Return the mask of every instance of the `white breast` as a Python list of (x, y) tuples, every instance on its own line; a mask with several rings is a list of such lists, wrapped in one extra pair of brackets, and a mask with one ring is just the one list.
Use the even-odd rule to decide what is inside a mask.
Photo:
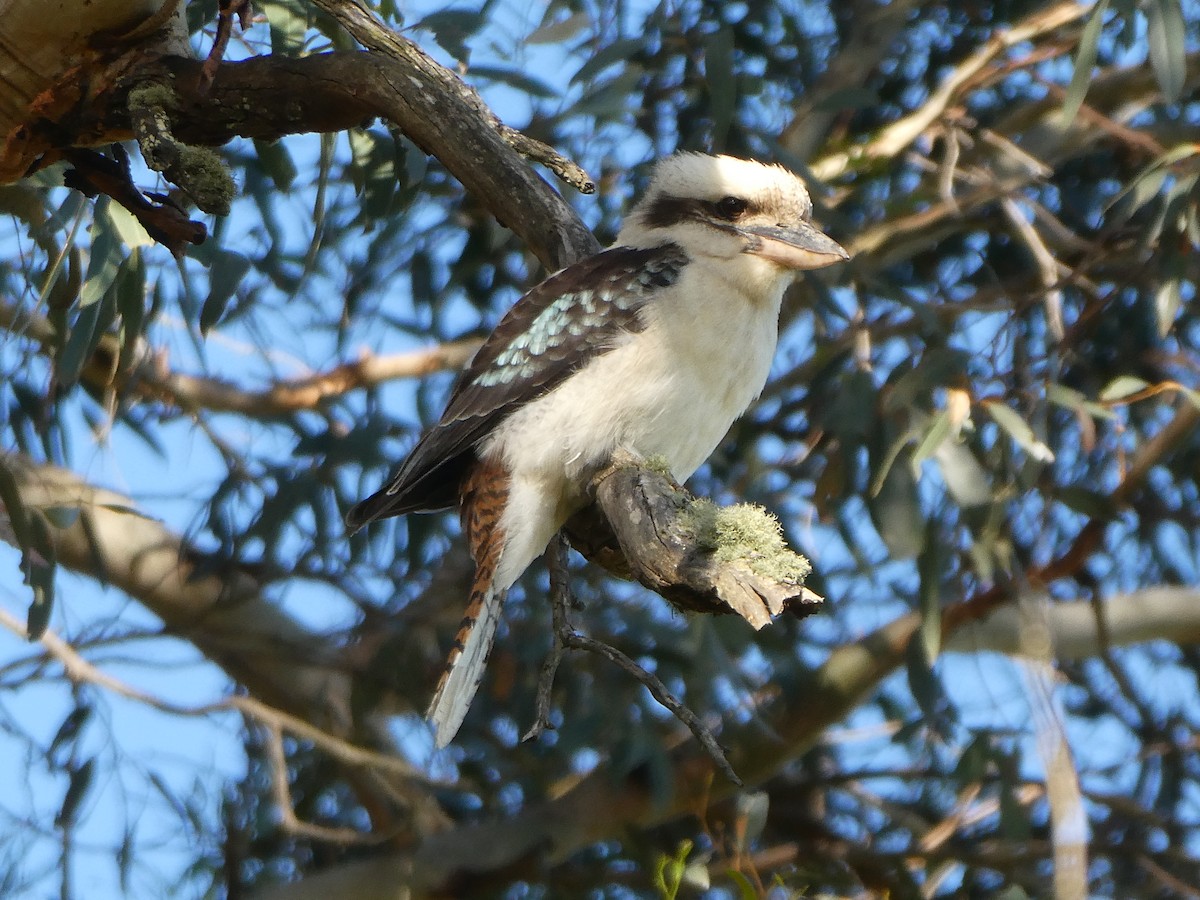
[(777, 339), (779, 306), (786, 280), (772, 286), (768, 296), (753, 299), (701, 262), (686, 266), (680, 280), (645, 309), (646, 330), (626, 335), (615, 348), (596, 357), (549, 394), (513, 413), (481, 449), (485, 455), (502, 455), (513, 478), (537, 484), (537, 491), (558, 495), (561, 520), (573, 511), (589, 476), (618, 446), (644, 456), (664, 456), (679, 482), (686, 480), (710, 455), (734, 421), (760, 393), (768, 375)]

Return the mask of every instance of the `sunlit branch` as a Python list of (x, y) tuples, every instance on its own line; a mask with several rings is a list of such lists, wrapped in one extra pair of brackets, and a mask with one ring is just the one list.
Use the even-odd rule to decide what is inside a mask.
[[(350, 743), (284, 711), (248, 696), (232, 695), (212, 702), (196, 705), (179, 704), (130, 685), (95, 666), (49, 628), (38, 640), (46, 650), (47, 655), (62, 665), (67, 679), (76, 684), (88, 684), (170, 715), (193, 717), (207, 717), (231, 712), (238, 713), (280, 735), (285, 732), (311, 743), (338, 761), (352, 767), (377, 769), (423, 785), (429, 785), (427, 776), (400, 757), (382, 754)], [(25, 626), (7, 610), (0, 608), (0, 624), (19, 637), (28, 638)]]
[(995, 59), (1010, 48), (1056, 30), (1084, 16), (1091, 10), (1090, 6), (1073, 2), (1067, 2), (1034, 12), (1022, 22), (1011, 28), (999, 30), (979, 49), (950, 72), (931, 96), (920, 108), (886, 128), (869, 143), (847, 152), (840, 152), (815, 161), (810, 168), (818, 178), (824, 180), (834, 179), (859, 162), (894, 157), (910, 144), (942, 115), (958, 97), (961, 89)]
[[(1200, 643), (1200, 589), (1163, 586), (1107, 597), (1101, 605), (1104, 623), (1098, 622), (1096, 606), (1088, 600), (1050, 603), (1043, 613), (1055, 656), (1061, 659), (1084, 659), (1100, 654), (1105, 646), (1127, 646), (1153, 640), (1163, 640), (1179, 643)], [(1023, 629), (1021, 608), (1005, 605), (979, 621), (966, 624), (948, 640), (945, 649), (952, 652), (990, 651), (1016, 655), (1026, 652), (1021, 640)]]
[[(250, 389), (213, 376), (193, 375), (169, 370), (163, 353), (143, 348), (130, 372), (116, 371), (114, 363), (121, 353), (114, 335), (102, 338), (83, 371), (83, 378), (98, 390), (117, 390), (167, 403), (189, 411), (230, 412), (261, 419), (317, 408), (324, 402), (355, 390), (374, 387), (390, 381), (424, 376), (437, 372), (462, 368), (481, 343), (478, 338), (465, 338), (416, 350), (384, 355), (364, 354), (359, 358), (304, 377), (278, 381), (266, 388)], [(54, 339), (54, 328), (46, 318), (25, 312), (12, 303), (0, 300), (0, 328), (20, 333), (39, 343), (44, 352), (49, 352)]]

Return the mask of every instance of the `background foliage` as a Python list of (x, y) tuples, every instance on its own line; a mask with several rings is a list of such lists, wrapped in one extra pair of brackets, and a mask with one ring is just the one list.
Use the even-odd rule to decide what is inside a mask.
[[(627, 675), (597, 657), (570, 656), (557, 677), (556, 732), (522, 745), (549, 636), (545, 575), (535, 567), (511, 599), (488, 679), (455, 746), (436, 755), (419, 720), (461, 610), (468, 567), (452, 516), (408, 518), (346, 539), (341, 513), (382, 481), (447, 395), (449, 371), (330, 391), (319, 402), (275, 403), (269, 390), (368, 354), (386, 358), (482, 334), (540, 273), (524, 248), (437, 163), (381, 121), (342, 133), (225, 145), (239, 197), (205, 244), (176, 261), (115, 204), (63, 189), (61, 163), (0, 191), (0, 348), (4, 494), (15, 551), (3, 557), (5, 624), (61, 633), (71, 646), (3, 644), (0, 675), (5, 751), (35, 787), (5, 797), (0, 894), (85, 893), (76, 854), (108, 854), (121, 891), (151, 895), (166, 882), (186, 896), (235, 895), (410, 852), (422, 837), (497, 818), (515, 833), (588, 782), (646, 798), (636, 811), (591, 806), (587, 827), (563, 825), (557, 854), (529, 853), (429, 877), (455, 896), (681, 896), (709, 876), (725, 895), (954, 896), (1081, 895), (1135, 897), (1196, 896), (1200, 787), (1196, 690), (1200, 339), (1195, 297), (1200, 161), (1200, 9), (1193, 0), (1100, 3), (820, 2), (490, 3), (441, 9), (382, 2), (379, 15), (477, 86), (500, 116), (598, 175), (598, 195), (568, 198), (605, 243), (657, 157), (681, 147), (782, 161), (808, 177), (822, 224), (855, 258), (796, 286), (785, 307), (776, 371), (762, 398), (691, 484), (696, 493), (766, 505), (816, 568), (809, 585), (828, 599), (821, 615), (752, 632), (742, 622), (678, 616), (659, 598), (574, 561), (577, 626), (631, 654), (726, 732), (734, 762), (754, 790), (737, 793), (679, 748), (678, 727)], [(56, 533), (75, 525), (81, 500), (32, 503), (20, 487), (50, 464), (127, 494), (94, 501), (126, 518), (153, 517), (181, 534), (188, 581), (245, 579), (302, 636), (229, 653), (179, 619), (164, 627), (106, 585), (124, 583), (99, 561), (56, 567)], [(239, 740), (215, 783), (121, 749), (132, 739), (105, 671), (149, 694), (184, 741)], [(313, 53), (348, 41), (301, 0), (257, 3), (258, 17), (228, 55)], [(316, 735), (271, 715), (297, 705), (259, 689), (272, 666), (283, 682), (316, 666), (349, 684), (339, 721), (310, 716)], [(845, 688), (830, 661), (870, 669), (851, 649), (917, 612), (919, 624), (897, 659)], [(345, 764), (320, 734), (406, 760), (405, 774)], [(1004, 602), (1023, 613), (1020, 640), (960, 626)], [(207, 52), (216, 4), (191, 3), (195, 44)], [(173, 823), (171, 839), (139, 825), (139, 808)], [(31, 717), (31, 684), (46, 689), (43, 715)], [(201, 672), (197, 698), (171, 672)], [(63, 673), (71, 657), (100, 667)]]

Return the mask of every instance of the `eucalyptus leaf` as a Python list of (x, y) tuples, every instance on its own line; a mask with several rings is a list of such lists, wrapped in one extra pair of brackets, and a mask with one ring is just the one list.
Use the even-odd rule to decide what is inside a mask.
[(1103, 388), (1099, 395), (1099, 401), (1109, 403), (1121, 400), (1145, 390), (1150, 385), (1146, 381), (1135, 376), (1122, 375), (1114, 379)]
[(220, 249), (215, 252), (210, 271), (210, 290), (201, 310), (199, 320), (199, 327), (201, 334), (207, 334), (222, 318), (232, 297), (251, 266), (250, 260), (239, 252)]
[(1054, 453), (1047, 445), (1037, 438), (1029, 424), (1017, 413), (1002, 402), (990, 401), (983, 404), (984, 408), (995, 422), (1012, 437), (1015, 442), (1029, 453), (1031, 457), (1041, 462), (1054, 462)]
[(1169, 104), (1179, 100), (1186, 82), (1187, 72), (1185, 41), (1187, 30), (1183, 17), (1182, 0), (1147, 0), (1144, 7), (1147, 18), (1147, 35), (1150, 61), (1165, 100)]
[(1064, 127), (1070, 125), (1075, 118), (1082, 104), (1092, 79), (1092, 71), (1096, 62), (1098, 46), (1105, 13), (1109, 4), (1109, 0), (1098, 0), (1089, 15), (1088, 21), (1081, 35), (1074, 63), (1072, 79), (1067, 89), (1061, 113), (1061, 122)]
[(80, 294), (80, 305), (86, 308), (98, 302), (108, 291), (116, 277), (119, 266), (123, 257), (121, 236), (108, 213), (109, 204), (98, 202), (90, 231), (91, 241), (88, 264)]
[(525, 44), (544, 44), (565, 42), (591, 26), (591, 18), (588, 13), (582, 11), (573, 14), (562, 20), (550, 22), (542, 25), (529, 34), (525, 39)]

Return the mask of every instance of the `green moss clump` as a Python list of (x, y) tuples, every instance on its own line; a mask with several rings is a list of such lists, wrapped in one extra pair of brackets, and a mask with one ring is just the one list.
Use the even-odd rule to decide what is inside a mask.
[(781, 526), (777, 519), (763, 508), (750, 504), (738, 504), (728, 507), (720, 507), (708, 499), (695, 499), (684, 511), (681, 517), (684, 526), (692, 535), (701, 549), (712, 554), (719, 563), (740, 563), (762, 577), (790, 584), (801, 584), (812, 569), (807, 559), (791, 551), (784, 540)]
[(127, 103), (131, 108), (136, 107), (147, 108), (158, 107), (170, 111), (177, 108), (177, 97), (175, 91), (163, 82), (149, 81), (132, 88), (129, 92)]
[(179, 185), (184, 188), (201, 210), (219, 215), (228, 215), (235, 192), (233, 179), (222, 163), (218, 154), (211, 149), (180, 144), (178, 148)]

